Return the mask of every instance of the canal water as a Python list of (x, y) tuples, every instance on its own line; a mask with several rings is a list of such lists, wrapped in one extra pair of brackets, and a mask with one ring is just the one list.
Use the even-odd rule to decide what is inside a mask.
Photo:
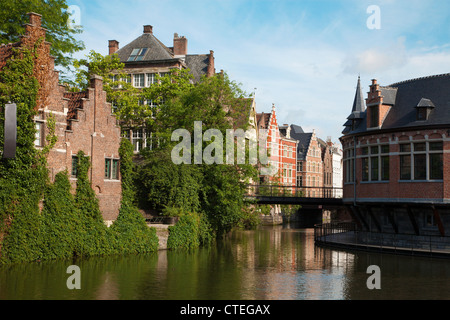
[[(255, 231), (236, 231), (211, 248), (202, 248), (191, 252), (163, 251), (153, 254), (132, 256), (82, 259), (82, 260), (32, 263), (0, 268), (0, 300), (43, 300), (47, 299), (58, 300), (213, 300), (363, 300), (372, 299), (395, 300), (450, 300), (450, 260), (372, 253), (342, 251), (314, 246), (313, 229), (300, 229), (288, 226), (263, 227)], [(71, 274), (66, 271), (71, 264), (80, 267), (80, 289), (68, 290), (67, 281)], [(367, 283), (372, 274), (368, 272), (368, 266), (380, 267), (379, 282), (381, 289), (369, 289)]]

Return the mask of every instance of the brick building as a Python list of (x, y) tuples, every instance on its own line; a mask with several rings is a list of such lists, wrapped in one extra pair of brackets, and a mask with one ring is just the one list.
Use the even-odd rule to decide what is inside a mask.
[(304, 187), (305, 196), (312, 197), (322, 197), (323, 185), (323, 166), (321, 145), (320, 145), (319, 140), (314, 131), (311, 133), (305, 133), (301, 127), (296, 125), (291, 125), (291, 137), (298, 141), (297, 154), (297, 179), (296, 183), (297, 187)]
[(269, 174), (260, 176), (261, 182), (278, 184), (286, 186), (291, 186), (295, 187), (296, 177), (296, 149), (297, 143), (290, 135), (290, 130), (286, 130), (283, 126), (279, 127), (277, 120), (275, 107), (273, 104), (271, 113), (257, 113), (256, 117), (258, 130), (263, 129), (267, 130), (267, 152), (269, 156), (269, 166), (270, 170)]
[[(156, 75), (163, 76), (173, 69), (189, 69), (191, 73), (194, 77), (194, 81), (200, 81), (201, 77), (205, 75), (209, 77), (215, 74), (214, 53), (211, 49), (208, 54), (188, 54), (188, 41), (186, 37), (174, 33), (173, 46), (169, 47), (164, 45), (153, 33), (153, 26), (146, 25), (142, 27), (144, 33), (120, 49), (118, 40), (109, 40), (109, 55), (116, 54), (124, 65), (124, 70), (129, 76), (128, 80), (134, 87), (139, 88), (149, 87), (158, 80)], [(135, 152), (138, 152), (144, 148), (150, 147), (157, 141), (153, 141), (151, 132), (147, 132), (145, 128), (131, 128), (124, 130), (124, 135), (128, 137), (133, 144)], [(141, 102), (155, 108), (158, 104), (153, 101), (149, 100)]]
[(279, 127), (280, 133), (280, 159), (281, 163), (280, 167), (282, 180), (283, 185), (296, 187), (297, 178), (297, 170), (296, 172), (297, 160), (296, 154), (297, 146), (297, 141), (291, 137), (291, 129), (289, 125), (285, 124)]
[(119, 159), (120, 131), (115, 116), (111, 114), (111, 105), (106, 102), (106, 94), (103, 90), (102, 78), (95, 76), (91, 79), (89, 88), (86, 92), (72, 93), (66, 92), (66, 88), (59, 84), (59, 73), (54, 70), (54, 59), (50, 54), (50, 43), (40, 40), (45, 39), (45, 29), (41, 27), (41, 15), (34, 13), (29, 13), (30, 21), (26, 26), (26, 33), (18, 43), (0, 46), (0, 68), (5, 65), (5, 60), (11, 56), (11, 47), (25, 47), (29, 48), (37, 46), (34, 75), (40, 83), (39, 97), (36, 106), (37, 114), (34, 119), (36, 126), (36, 135), (35, 146), (40, 150), (46, 143), (45, 137), (48, 133), (47, 120), (51, 114), (56, 120), (56, 134), (58, 139), (55, 146), (50, 151), (47, 159), (50, 178), (53, 180), (57, 173), (66, 170), (71, 174), (71, 181), (74, 191), (76, 184), (76, 155), (81, 150), (90, 157), (91, 167), (89, 174), (91, 185), (97, 195), (104, 220), (113, 221), (118, 217), (121, 195), (121, 184), (119, 172)]
[(422, 236), (435, 236), (449, 243), (450, 225), (450, 111), (449, 107), (450, 95), (450, 73), (404, 81), (387, 86), (381, 86), (376, 79), (372, 80), (365, 102), (359, 78), (351, 115), (348, 117), (341, 139), (344, 151), (344, 202), (350, 207), (354, 220), (362, 230), (387, 234), (404, 235), (413, 235), (420, 242)]

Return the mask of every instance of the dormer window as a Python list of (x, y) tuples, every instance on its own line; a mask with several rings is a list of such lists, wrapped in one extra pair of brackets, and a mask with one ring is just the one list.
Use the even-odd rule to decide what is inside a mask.
[(424, 121), (428, 120), (430, 115), (432, 111), (435, 107), (432, 101), (428, 99), (422, 98), (418, 105), (414, 108), (416, 108), (416, 121)]
[(144, 57), (148, 49), (149, 48), (137, 48), (133, 49), (127, 61), (139, 61), (143, 60)]

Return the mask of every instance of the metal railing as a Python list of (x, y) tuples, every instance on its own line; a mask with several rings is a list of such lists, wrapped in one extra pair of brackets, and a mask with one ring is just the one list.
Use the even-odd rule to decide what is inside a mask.
[(364, 249), (372, 251), (385, 251), (397, 253), (408, 254), (445, 255), (450, 257), (450, 237), (444, 237), (432, 235), (418, 235), (406, 234), (384, 233), (364, 231), (358, 230), (355, 223), (349, 222), (336, 222), (334, 223), (322, 224), (314, 226), (314, 238), (316, 243), (334, 245)]
[(284, 186), (276, 185), (247, 185), (247, 196), (259, 196), (282, 197), (293, 197), (314, 198), (341, 199), (343, 195), (343, 188), (327, 187), (313, 187), (315, 186), (305, 187)]

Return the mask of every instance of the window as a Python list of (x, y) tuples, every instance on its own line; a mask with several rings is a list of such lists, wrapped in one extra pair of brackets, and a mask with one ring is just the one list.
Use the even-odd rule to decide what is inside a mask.
[(430, 176), (429, 178), (432, 180), (442, 180), (443, 178), (443, 142), (430, 142), (429, 145), (429, 164), (430, 168), (429, 172)]
[(355, 149), (352, 148), (344, 150), (344, 158), (345, 182), (348, 183), (353, 183), (354, 181), (354, 165), (355, 161), (354, 154), (354, 150)]
[(370, 107), (370, 126), (371, 128), (380, 126), (379, 125), (379, 111), (378, 106), (374, 106)]
[(362, 181), (369, 181), (369, 158), (362, 158)]
[(142, 129), (134, 129), (132, 133), (132, 142), (134, 149), (135, 152), (138, 152), (142, 150), (145, 146), (145, 144), (144, 133)]
[(134, 77), (134, 87), (140, 88), (145, 86), (145, 74), (135, 74)]
[(43, 136), (44, 136), (43, 132), (44, 124), (43, 122), (36, 122), (35, 125), (36, 130), (35, 137), (34, 145), (40, 147), (44, 145), (44, 141)]
[(443, 142), (438, 141), (436, 142), (428, 142), (410, 143), (400, 144), (400, 180), (443, 180)]
[(147, 85), (149, 88), (152, 84), (156, 83), (156, 78), (155, 73), (148, 73), (147, 76)]
[(417, 108), (416, 120), (419, 121), (424, 121), (428, 119), (428, 113), (429, 113), (427, 108)]
[(303, 177), (301, 176), (297, 176), (297, 187), (302, 187), (303, 185)]
[(146, 48), (137, 48), (133, 49), (127, 61), (139, 61), (143, 60), (144, 56), (148, 49)]
[(77, 178), (75, 177), (77, 177), (77, 173), (78, 157), (76, 156), (72, 156), (72, 164), (71, 177)]
[(389, 145), (379, 145), (375, 146), (367, 147), (362, 148), (362, 181), (366, 182), (371, 181), (375, 182), (378, 181), (389, 181)]
[(105, 179), (112, 180), (119, 180), (119, 160), (117, 159), (106, 158), (105, 161)]

